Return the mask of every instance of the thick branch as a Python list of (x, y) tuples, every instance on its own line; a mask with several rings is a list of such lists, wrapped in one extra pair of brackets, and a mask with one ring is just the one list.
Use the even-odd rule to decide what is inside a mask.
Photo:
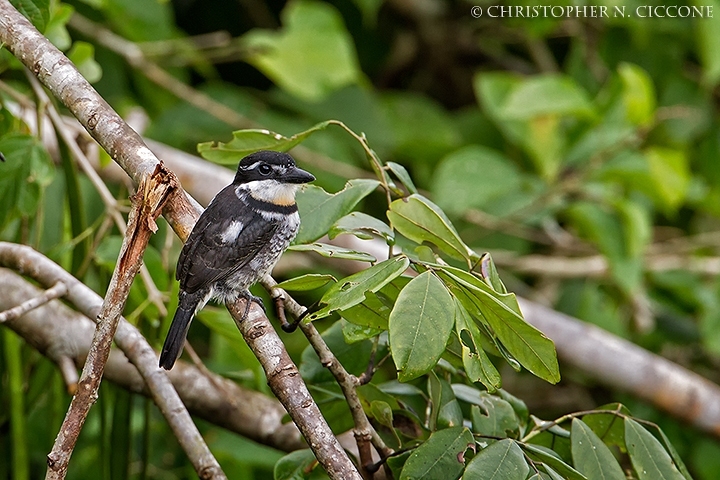
[[(180, 360), (168, 374), (155, 374), (152, 381), (169, 376), (175, 390), (192, 414), (251, 439), (283, 451), (290, 451), (307, 447), (293, 422), (282, 423), (286, 412), (279, 402), (260, 393), (242, 388), (235, 383), (211, 372), (203, 372)], [(4, 324), (25, 339), (31, 346), (69, 372), (62, 373), (77, 378), (76, 366), (82, 367), (89, 350), (95, 326), (89, 318), (73, 310), (59, 301), (52, 301), (17, 318), (10, 319)], [(104, 378), (130, 391), (158, 398), (161, 410), (168, 411), (174, 407), (172, 388), (165, 388), (165, 384), (148, 386), (140, 372), (122, 351), (113, 349), (105, 368)], [(43, 292), (10, 270), (0, 267), (0, 283), (3, 287), (0, 297), (0, 309), (5, 309), (39, 296)], [(132, 356), (149, 348), (135, 330), (136, 335), (119, 342)], [(88, 288), (84, 293), (75, 292), (75, 297), (87, 296), (87, 304), (100, 303), (102, 299)], [(135, 329), (123, 319), (119, 325), (118, 337), (127, 337), (126, 331)], [(52, 276), (53, 264), (45, 259), (46, 264), (39, 267), (44, 270), (43, 275)]]

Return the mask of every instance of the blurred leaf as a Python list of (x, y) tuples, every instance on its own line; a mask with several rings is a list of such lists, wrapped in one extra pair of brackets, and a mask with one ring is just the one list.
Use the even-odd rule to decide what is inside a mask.
[(426, 373), (433, 368), (444, 351), (454, 322), (454, 302), (447, 289), (439, 279), (430, 271), (426, 271), (409, 282), (400, 293), (389, 318), (389, 339), (394, 362), (397, 368), (399, 381), (408, 381)]
[(299, 244), (312, 242), (325, 235), (334, 223), (339, 219), (351, 212), (358, 202), (371, 193), (379, 184), (377, 180), (363, 179), (356, 179), (348, 182), (343, 190), (334, 194), (329, 194), (320, 187), (309, 185), (299, 192), (296, 199), (301, 219), (301, 226), (294, 243)]
[(406, 237), (415, 242), (421, 244), (426, 241), (436, 246), (445, 253), (456, 259), (474, 259), (479, 258), (462, 240), (452, 224), (442, 210), (426, 198), (418, 194), (414, 194), (408, 197), (393, 201), (387, 214), (393, 227)]
[(429, 439), (412, 452), (402, 470), (399, 480), (431, 480), (436, 479), (451, 480), (458, 479), (464, 468), (464, 454), (467, 449), (474, 447), (474, 440), (470, 431), (466, 427), (459, 426), (441, 430), (432, 434)]
[[(322, 337), (337, 359), (351, 375), (359, 375), (365, 371), (368, 365), (373, 345), (372, 341), (365, 341), (358, 343), (350, 344), (346, 342), (343, 334), (341, 322), (335, 322), (322, 333)], [(321, 362), (317, 354), (309, 344), (303, 351), (301, 357), (300, 372), (305, 381), (312, 384), (327, 386), (334, 389), (339, 397), (343, 398), (339, 389), (335, 389), (336, 385), (335, 379), (330, 371)], [(344, 408), (347, 412), (347, 404)]]
[(470, 462), (467, 467), (463, 476), (463, 480), (485, 480), (489, 479), (506, 480), (525, 480), (529, 474), (529, 469), (522, 451), (514, 441), (506, 439), (492, 444), (480, 451)]
[(587, 116), (593, 114), (593, 107), (584, 91), (570, 78), (554, 74), (552, 75), (541, 75), (530, 77), (514, 88), (500, 109), (499, 115), (509, 119), (528, 120), (534, 117), (552, 115), (572, 115)]
[(232, 140), (226, 143), (220, 142), (204, 142), (197, 145), (198, 152), (204, 158), (215, 163), (235, 166), (243, 157), (260, 150), (271, 150), (285, 152), (304, 141), (314, 133), (325, 129), (332, 121), (324, 121), (304, 131), (288, 137), (279, 134), (266, 129), (249, 129), (234, 131)]
[[(698, 18), (693, 23), (694, 30), (696, 35), (699, 53), (703, 68), (703, 82), (707, 88), (711, 89), (715, 87), (720, 79), (720, 52), (716, 47), (720, 42), (720, 17), (713, 15), (708, 18)], [(702, 7), (712, 8), (713, 12), (720, 11), (720, 3), (714, 0), (703, 1), (695, 0), (691, 4)]]
[(17, 133), (8, 133), (0, 138), (0, 151), (5, 156), (5, 161), (0, 163), (0, 227), (4, 227), (7, 221), (17, 215), (27, 216), (36, 213), (43, 190), (52, 181), (54, 174), (54, 168), (47, 152), (36, 137)]
[(362, 12), (363, 22), (366, 26), (375, 26), (377, 19), (377, 15), (380, 8), (384, 0), (353, 0), (353, 4), (354, 2), (358, 8)]
[(129, 40), (138, 42), (169, 39), (177, 36), (178, 32), (174, 23), (172, 5), (168, 2), (153, 0), (102, 0), (104, 4), (104, 16), (111, 25), (113, 30)]
[(346, 321), (342, 322), (342, 332), (346, 343), (351, 344), (359, 342), (364, 340), (371, 339), (381, 334), (385, 330), (383, 329), (363, 326)]
[(67, 55), (85, 79), (90, 83), (94, 83), (100, 80), (102, 76), (102, 69), (99, 64), (95, 61), (94, 56), (95, 50), (92, 44), (80, 41), (75, 41), (71, 49)]
[(338, 282), (332, 275), (326, 274), (306, 274), (281, 282), (276, 286), (288, 291), (307, 291), (316, 289), (324, 286), (331, 282)]
[(320, 304), (327, 305), (321, 309), (308, 315), (306, 319), (313, 321), (329, 315), (334, 311), (347, 309), (360, 303), (365, 299), (366, 292), (370, 291), (375, 292), (403, 273), (409, 267), (409, 259), (404, 256), (398, 256), (379, 263), (367, 269), (347, 277), (330, 287), (320, 300)]
[(52, 10), (44, 35), (59, 49), (63, 51), (69, 49), (72, 43), (72, 40), (67, 30), (66, 25), (70, 18), (74, 12), (74, 8), (70, 5), (63, 3), (57, 3)]
[(352, 38), (347, 32), (341, 16), (331, 5), (311, 0), (292, 0), (283, 10), (281, 15), (283, 26), (282, 31), (254, 30), (244, 35), (244, 45), (251, 52), (247, 60), (270, 78), (280, 87), (292, 94), (307, 100), (319, 100), (331, 92), (349, 84), (360, 82), (363, 77), (356, 55)]
[(330, 229), (328, 232), (329, 239), (333, 239), (341, 234), (352, 234), (361, 239), (370, 240), (374, 238), (371, 234), (382, 237), (388, 245), (394, 244), (394, 234), (387, 224), (376, 218), (367, 214), (360, 212), (353, 212), (338, 220)]
[(435, 172), (435, 178), (432, 184), (434, 196), (438, 204), (448, 213), (458, 215), (471, 208), (483, 209), (493, 199), (510, 194), (520, 188), (522, 180), (520, 173), (514, 164), (508, 159), (499, 153), (481, 146), (470, 145), (462, 148), (444, 157)]
[(572, 420), (572, 432), (571, 434), (573, 461), (575, 468), (589, 479), (616, 480), (625, 480), (625, 476), (620, 466), (610, 450), (596, 434), (581, 420), (576, 418)]
[(341, 259), (368, 262), (372, 263), (378, 261), (375, 257), (367, 253), (353, 250), (329, 244), (317, 243), (308, 244), (292, 245), (287, 250), (303, 252), (314, 252), (324, 257), (329, 258)]
[(654, 86), (648, 73), (641, 68), (635, 65), (627, 63), (623, 63), (618, 68), (618, 72), (623, 83), (623, 101), (625, 106), (627, 118), (632, 124), (644, 127), (650, 126), (654, 120), (656, 103)]
[(654, 436), (639, 424), (630, 418), (625, 418), (625, 441), (630, 458), (639, 480), (686, 480), (677, 468), (668, 453)]
[(44, 32), (45, 29), (50, 16), (49, 8), (50, 6), (50, 0), (10, 0), (10, 3), (34, 25), (40, 32)]
[(658, 147), (649, 147), (644, 153), (650, 168), (650, 174), (656, 189), (663, 201), (665, 209), (673, 214), (682, 204), (687, 192), (691, 177), (687, 157), (684, 151)]

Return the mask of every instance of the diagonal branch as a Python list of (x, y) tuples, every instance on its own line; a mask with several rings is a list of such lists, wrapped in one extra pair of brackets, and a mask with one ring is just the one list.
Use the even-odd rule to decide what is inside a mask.
[(54, 299), (61, 297), (67, 293), (67, 287), (63, 282), (58, 281), (51, 287), (40, 294), (28, 300), (17, 306), (4, 311), (0, 312), (0, 324), (16, 318), (20, 317), (26, 313), (47, 303)]

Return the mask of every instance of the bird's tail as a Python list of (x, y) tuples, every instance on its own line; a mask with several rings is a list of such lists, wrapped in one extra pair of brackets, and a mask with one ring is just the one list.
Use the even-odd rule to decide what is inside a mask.
[(170, 370), (182, 352), (191, 321), (202, 298), (202, 296), (187, 294), (181, 291), (179, 304), (172, 321), (163, 346), (159, 361), (159, 366), (167, 370)]

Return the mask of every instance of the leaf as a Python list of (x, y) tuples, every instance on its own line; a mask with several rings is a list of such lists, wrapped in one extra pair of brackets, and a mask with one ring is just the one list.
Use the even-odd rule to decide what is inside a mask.
[(426, 271), (413, 279), (400, 293), (389, 318), (389, 338), (393, 359), (397, 368), (399, 381), (408, 381), (426, 373), (433, 368), (444, 351), (454, 322), (454, 303), (446, 287), (431, 271)]
[(532, 373), (552, 383), (557, 383), (560, 379), (560, 375), (554, 343), (540, 331), (522, 319), (514, 294), (500, 294), (491, 289), (488, 285), (470, 274), (451, 267), (443, 267), (440, 273), (453, 294), (458, 288), (467, 293), (458, 297), (470, 314), (479, 316), (478, 320), (487, 323), (508, 352)]
[(331, 282), (338, 282), (332, 275), (326, 274), (306, 274), (281, 282), (276, 286), (288, 291), (307, 291), (316, 289), (324, 286)]
[(361, 71), (352, 39), (344, 25), (342, 17), (334, 7), (317, 1), (305, 0), (296, 0), (287, 4), (281, 14), (283, 28), (279, 31), (253, 29), (243, 37), (243, 43), (249, 53), (247, 60), (287, 92), (305, 100), (316, 101), (344, 86), (359, 82), (364, 78)]
[[(711, 89), (715, 87), (720, 79), (720, 51), (716, 48), (720, 41), (720, 17), (711, 14), (710, 18), (703, 18), (696, 22), (693, 22), (693, 30), (696, 31), (698, 51), (703, 68), (702, 76), (705, 87)], [(713, 0), (709, 0), (701, 2), (697, 1), (691, 3), (699, 6), (701, 5), (716, 12), (720, 11), (720, 3)]]
[(430, 430), (434, 430), (463, 425), (463, 413), (450, 385), (446, 380), (440, 378), (432, 371), (428, 376), (428, 394), (431, 400), (430, 404), (431, 408), (428, 424)]
[(319, 465), (314, 455), (310, 449), (301, 449), (290, 453), (279, 459), (275, 465), (273, 475), (274, 480), (297, 480), (316, 479), (326, 478), (322, 472), (322, 468), (315, 468)]
[(680, 472), (672, 461), (671, 457), (656, 438), (642, 426), (630, 418), (625, 418), (625, 441), (632, 464), (640, 480), (684, 480), (684, 476)]
[(346, 343), (350, 344), (357, 343), (361, 341), (373, 338), (381, 334), (385, 330), (383, 329), (363, 326), (346, 321), (342, 323), (342, 332)]
[(40, 33), (44, 31), (50, 16), (50, 10), (49, 12), (50, 0), (10, 0), (10, 3), (34, 25)]
[(367, 253), (349, 249), (333, 245), (321, 243), (314, 243), (310, 244), (291, 245), (287, 250), (302, 252), (314, 252), (324, 257), (329, 258), (342, 259), (369, 262), (372, 263), (378, 261), (375, 257)]
[(451, 480), (458, 478), (463, 470), (464, 466), (464, 454), (467, 449), (474, 447), (474, 440), (470, 431), (466, 427), (458, 426), (434, 432), (429, 439), (413, 451), (402, 470), (399, 480), (432, 480), (436, 479)]
[(374, 239), (372, 234), (382, 237), (388, 245), (394, 245), (394, 234), (388, 225), (376, 218), (367, 214), (360, 212), (353, 212), (338, 220), (330, 229), (328, 232), (329, 239), (333, 239), (341, 234), (352, 234), (361, 239), (368, 240)]
[(418, 194), (414, 194), (408, 197), (393, 201), (387, 214), (394, 228), (406, 237), (420, 244), (426, 241), (431, 243), (450, 256), (460, 260), (464, 260), (479, 258), (472, 250), (463, 243), (453, 225), (440, 208), (424, 197)]
[(455, 319), (455, 327), (462, 346), (462, 359), (464, 368), (468, 378), (473, 382), (481, 382), (491, 393), (501, 387), (501, 378), (498, 371), (481, 346), (480, 332), (459, 300), (454, 299), (456, 316)]
[(594, 479), (589, 479), (572, 467), (567, 464), (556, 452), (548, 448), (539, 445), (529, 444), (524, 444), (523, 448), (530, 458), (534, 460), (538, 460), (549, 465), (566, 479), (569, 480), (596, 480)]
[(367, 292), (363, 302), (346, 310), (342, 310), (340, 313), (342, 317), (356, 325), (385, 330), (387, 330), (388, 326), (389, 317), (395, 302), (401, 290), (411, 279), (410, 277), (400, 276), (376, 292)]
[(618, 447), (622, 453), (626, 453), (625, 434), (625, 430), (623, 418), (617, 415), (616, 412), (625, 415), (630, 415), (629, 410), (621, 404), (617, 403), (612, 403), (595, 408), (598, 410), (606, 410), (609, 412), (596, 414), (586, 415), (582, 418), (583, 422), (591, 428), (605, 444)]
[(229, 143), (215, 142), (204, 142), (197, 145), (198, 153), (204, 158), (215, 163), (235, 166), (243, 157), (260, 150), (271, 150), (285, 152), (302, 142), (314, 133), (325, 129), (333, 121), (326, 121), (317, 124), (306, 130), (289, 137), (264, 129), (246, 129), (233, 132), (233, 138)]
[(313, 321), (330, 315), (333, 311), (347, 309), (362, 302), (365, 298), (366, 292), (370, 291), (375, 292), (403, 273), (409, 267), (409, 259), (404, 256), (398, 256), (379, 263), (367, 269), (347, 277), (330, 287), (320, 300), (320, 304), (327, 305), (321, 309), (307, 316), (308, 320)]
[(529, 472), (529, 468), (526, 462), (522, 451), (514, 441), (509, 439), (505, 439), (492, 444), (478, 453), (469, 463), (462, 478), (464, 480), (525, 480)]
[(651, 79), (647, 72), (638, 66), (627, 63), (621, 63), (617, 69), (623, 84), (623, 91), (622, 95), (627, 117), (632, 124), (643, 127), (651, 125), (654, 120), (656, 104), (654, 87)]
[(590, 479), (605, 480), (625, 480), (625, 476), (617, 460), (609, 449), (603, 442), (582, 420), (575, 418), (572, 422), (571, 439), (573, 463), (576, 469)]
[(507, 294), (508, 292), (504, 284), (500, 278), (491, 256), (489, 253), (485, 253), (481, 256), (480, 267), (480, 272), (483, 280), (496, 292), (503, 294)]
[(416, 188), (409, 174), (403, 165), (397, 164), (399, 163), (389, 161), (385, 164), (390, 170), (402, 183), (407, 189), (410, 194), (418, 193)]
[(651, 178), (658, 194), (668, 212), (675, 212), (682, 205), (690, 185), (691, 175), (685, 151), (659, 147), (650, 147), (643, 152), (649, 165)]
[(505, 118), (512, 119), (528, 120), (534, 117), (550, 115), (569, 115), (588, 116), (593, 114), (593, 107), (586, 94), (571, 78), (553, 74), (532, 76), (514, 88), (502, 107), (499, 114)]
[(460, 214), (471, 208), (482, 208), (501, 197), (509, 195), (522, 187), (522, 177), (516, 166), (504, 155), (483, 146), (469, 145), (453, 152), (442, 159), (435, 172), (435, 177), (432, 183), (433, 187), (434, 198), (443, 209), (450, 214)]
[(100, 65), (94, 58), (94, 45), (86, 42), (79, 41), (75, 41), (67, 56), (75, 65), (84, 78), (90, 83), (94, 83), (100, 80), (102, 76), (102, 69)]
[(356, 179), (348, 182), (343, 190), (331, 195), (319, 187), (311, 185), (306, 186), (302, 191), (298, 192), (296, 199), (301, 220), (300, 229), (294, 243), (299, 244), (312, 242), (325, 235), (335, 222), (352, 211), (359, 201), (371, 193), (379, 184), (377, 180), (363, 179)]

